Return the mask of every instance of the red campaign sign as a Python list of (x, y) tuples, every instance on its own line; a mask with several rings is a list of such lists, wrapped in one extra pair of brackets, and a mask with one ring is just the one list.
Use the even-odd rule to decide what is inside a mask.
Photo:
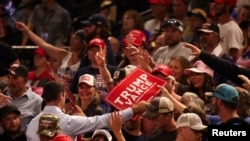
[(144, 100), (144, 101), (148, 101), (155, 97), (157, 93), (161, 90), (156, 86), (158, 85), (162, 86), (166, 84), (166, 81), (163, 80), (158, 78), (151, 74), (141, 69), (137, 68), (132, 72), (119, 83), (114, 88), (106, 97), (105, 100), (110, 104), (116, 108), (116, 109), (121, 110), (128, 108), (137, 103)]

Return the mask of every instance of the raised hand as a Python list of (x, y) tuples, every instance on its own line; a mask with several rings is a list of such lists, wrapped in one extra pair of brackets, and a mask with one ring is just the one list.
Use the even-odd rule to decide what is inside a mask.
[(199, 56), (201, 52), (201, 50), (197, 47), (191, 44), (187, 43), (183, 43), (183, 46), (190, 49), (192, 53), (190, 54), (197, 56)]
[(10, 104), (12, 102), (12, 98), (3, 94), (0, 92), (0, 107), (2, 107), (2, 106)]
[(122, 116), (118, 113), (120, 112), (112, 112), (110, 117), (109, 122), (110, 127), (114, 134), (117, 140), (118, 141), (126, 141), (123, 135), (121, 130), (122, 126)]
[(161, 96), (168, 97), (169, 99), (170, 95), (170, 94), (168, 90), (163, 86), (158, 85), (157, 87), (159, 88), (161, 92)]
[(250, 91), (250, 80), (248, 79), (249, 78), (244, 75), (238, 75), (239, 78), (243, 80), (244, 83), (242, 85), (243, 87), (249, 91)]
[(104, 67), (105, 63), (106, 54), (104, 49), (102, 48), (100, 48), (99, 52), (96, 53), (95, 58), (96, 61), (98, 66), (100, 67)]
[(134, 113), (134, 115), (139, 114), (141, 114), (146, 111), (146, 105), (149, 104), (145, 101), (141, 101), (135, 105), (132, 106), (132, 109)]
[(28, 27), (23, 23), (21, 22), (17, 22), (15, 23), (16, 27), (19, 31), (26, 32), (28, 31)]
[(112, 131), (115, 132), (121, 131), (122, 125), (122, 116), (118, 113), (120, 112), (112, 112), (109, 120), (109, 125)]
[(152, 72), (152, 68), (150, 64), (153, 64), (154, 63), (151, 56), (150, 55), (147, 50), (146, 50), (142, 48), (137, 49), (139, 50), (137, 57), (138, 62), (140, 67), (146, 71), (148, 71), (150, 73)]

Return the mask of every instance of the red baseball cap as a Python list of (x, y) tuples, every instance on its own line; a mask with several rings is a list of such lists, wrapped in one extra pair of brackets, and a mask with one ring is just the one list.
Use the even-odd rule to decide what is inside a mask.
[(102, 39), (98, 38), (95, 38), (93, 39), (89, 42), (88, 47), (93, 47), (93, 46), (101, 48), (106, 48), (106, 44), (105, 43)]
[(146, 36), (143, 31), (135, 29), (135, 30), (130, 31), (129, 34), (136, 34), (141, 38), (143, 42), (146, 42)]
[(125, 37), (124, 36), (122, 41), (123, 47), (127, 47), (129, 43), (130, 44), (131, 44), (137, 47), (141, 47), (143, 44), (142, 38), (139, 38), (141, 37), (137, 34), (127, 34)]
[(171, 76), (169, 75), (173, 76), (173, 72), (171, 68), (170, 68), (165, 64), (157, 64), (157, 66), (153, 69), (152, 74), (159, 72), (160, 73), (166, 76)]
[(166, 6), (167, 8), (169, 5), (169, 0), (148, 0), (148, 3), (153, 4), (162, 4)]
[(238, 0), (214, 0), (215, 3), (226, 3), (232, 5), (230, 6), (235, 6), (237, 1)]
[(38, 47), (34, 52), (34, 53), (39, 55), (45, 57), (46, 55), (45, 51), (40, 47)]
[(61, 134), (59, 136), (58, 134), (55, 138), (54, 137), (52, 141), (73, 141), (73, 140), (70, 136)]

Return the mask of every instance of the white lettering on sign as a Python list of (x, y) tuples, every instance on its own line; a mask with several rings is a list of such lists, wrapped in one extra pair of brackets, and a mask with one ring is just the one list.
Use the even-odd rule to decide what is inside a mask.
[(131, 106), (141, 95), (151, 87), (152, 87), (154, 83), (149, 81), (146, 74), (141, 74), (137, 79), (127, 86), (115, 100), (114, 103), (120, 104), (121, 105), (126, 104)]

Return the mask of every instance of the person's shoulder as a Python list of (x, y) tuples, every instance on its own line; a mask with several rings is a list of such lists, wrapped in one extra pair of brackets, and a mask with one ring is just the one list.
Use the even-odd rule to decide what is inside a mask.
[(168, 46), (161, 46), (157, 49), (156, 50), (155, 52), (161, 52), (165, 50), (168, 50)]
[(77, 72), (82, 73), (82, 72), (86, 72), (92, 69), (92, 67), (90, 66), (85, 66), (80, 68), (79, 68)]
[(248, 117), (250, 116), (246, 117), (245, 116), (244, 121), (250, 125), (250, 117)]
[(151, 24), (155, 22), (155, 19), (149, 19), (147, 20), (146, 20), (144, 25), (146, 25)]
[(63, 13), (63, 14), (70, 15), (68, 10), (63, 7), (59, 4), (57, 4), (56, 6), (56, 10), (57, 9)]
[(222, 124), (227, 125), (248, 125), (250, 124), (246, 122), (245, 119), (238, 117), (234, 117), (236, 118), (232, 118), (227, 121), (224, 123)]
[(33, 12), (34, 11), (40, 10), (45, 8), (46, 7), (42, 4), (37, 4), (34, 8)]
[(108, 71), (109, 70), (113, 70), (117, 69), (117, 67), (112, 65), (107, 64)]
[(35, 72), (36, 71), (32, 70), (28, 72), (28, 79), (32, 80), (35, 79)]
[(29, 92), (27, 92), (30, 97), (30, 99), (35, 100), (39, 101), (38, 102), (37, 104), (41, 104), (43, 99), (42, 97), (37, 94), (38, 93), (33, 92), (31, 88), (28, 89), (31, 89), (27, 91)]

